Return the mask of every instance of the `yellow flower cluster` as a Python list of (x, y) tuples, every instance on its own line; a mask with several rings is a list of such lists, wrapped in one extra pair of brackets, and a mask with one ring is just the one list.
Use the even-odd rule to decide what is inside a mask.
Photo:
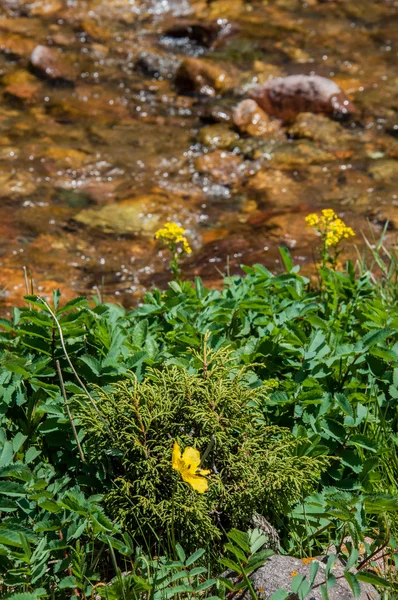
[(155, 233), (155, 239), (161, 240), (167, 244), (176, 244), (181, 243), (183, 249), (186, 254), (191, 254), (192, 250), (188, 242), (187, 238), (184, 236), (185, 230), (180, 226), (176, 223), (168, 222)]
[(347, 239), (355, 235), (353, 229), (347, 226), (336, 214), (332, 209), (324, 209), (321, 216), (314, 213), (308, 215), (305, 220), (308, 225), (315, 228), (324, 237), (326, 246), (329, 247), (336, 247), (342, 239)]
[(204, 476), (209, 474), (211, 470), (204, 470), (199, 468), (201, 460), (199, 451), (192, 447), (186, 447), (183, 453), (177, 441), (174, 444), (172, 455), (172, 468), (180, 473), (184, 481), (190, 484), (192, 488), (200, 493), (204, 493), (208, 488), (208, 483)]

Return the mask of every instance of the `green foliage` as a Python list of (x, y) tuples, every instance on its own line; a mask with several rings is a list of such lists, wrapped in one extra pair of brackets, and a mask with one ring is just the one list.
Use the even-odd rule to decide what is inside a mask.
[[(205, 341), (203, 354), (194, 354), (191, 371), (175, 365), (149, 371), (146, 379), (141, 383), (135, 378), (122, 381), (106, 392), (98, 388), (97, 400), (103, 419), (99, 420), (92, 404), (81, 400), (77, 409), (79, 421), (86, 432), (86, 450), (91, 462), (109, 465), (116, 485), (106, 497), (107, 510), (124, 525), (139, 532), (148, 541), (156, 531), (175, 529), (187, 548), (192, 548), (199, 544), (211, 543), (221, 538), (223, 528), (248, 525), (255, 511), (261, 511), (275, 519), (281, 518), (293, 504), (317, 484), (321, 471), (329, 462), (323, 457), (310, 455), (302, 450), (308, 439), (295, 438), (285, 429), (267, 424), (263, 410), (268, 400), (266, 388), (247, 369), (236, 366), (228, 349), (209, 351)], [(209, 490), (204, 494), (197, 494), (171, 467), (172, 446), (176, 439), (182, 447), (193, 446), (201, 452), (205, 467), (211, 469)]]
[[(23, 594), (23, 600), (44, 597), (50, 589), (53, 598), (73, 597), (75, 587), (83, 597), (111, 582), (122, 586), (117, 593), (144, 595), (138, 586), (150, 585), (157, 567), (168, 561), (137, 554), (136, 541), (141, 539), (146, 548), (176, 559), (172, 531), (187, 551), (199, 546), (207, 550), (200, 563), (215, 564), (213, 539), (226, 540), (222, 528), (245, 528), (254, 510), (266, 515), (279, 530), (283, 551), (302, 556), (315, 555), (333, 544), (339, 557), (349, 562), (366, 538), (375, 540), (352, 565), (358, 567), (384, 539), (391, 564), (396, 566), (398, 453), (398, 325), (396, 256), (380, 242), (370, 240), (370, 257), (363, 256), (357, 273), (351, 263), (343, 273), (322, 267), (316, 289), (300, 274), (286, 249), (281, 252), (285, 273), (273, 274), (260, 265), (244, 268), (245, 277), (227, 277), (221, 290), (207, 290), (201, 282), (171, 282), (168, 291), (153, 290), (134, 311), (77, 298), (63, 306), (56, 291), (50, 308), (37, 296), (28, 296), (26, 308), (14, 309), (12, 320), (0, 319), (0, 578), (5, 580), (1, 594)], [(173, 439), (200, 449), (204, 468), (211, 468), (209, 491), (199, 496), (170, 468)], [(82, 462), (60, 389), (56, 366), (60, 362), (72, 415), (87, 461)], [(86, 404), (84, 387), (94, 391), (104, 421)], [(360, 577), (380, 577), (371, 558), (360, 570)], [(295, 580), (300, 595), (312, 582)], [(351, 546), (345, 555), (340, 542), (349, 536)], [(103, 495), (114, 522), (105, 517)], [(358, 583), (349, 573), (347, 580), (355, 590)], [(201, 355), (205, 337), (208, 359)], [(78, 416), (76, 396), (84, 409)], [(80, 499), (67, 506), (69, 495)], [(327, 456), (330, 466), (320, 473)], [(40, 531), (42, 522), (54, 528)], [(394, 585), (392, 566), (387, 577)], [(174, 518), (171, 500), (175, 486)], [(229, 549), (224, 558), (235, 559)], [(370, 270), (374, 264), (381, 279)]]

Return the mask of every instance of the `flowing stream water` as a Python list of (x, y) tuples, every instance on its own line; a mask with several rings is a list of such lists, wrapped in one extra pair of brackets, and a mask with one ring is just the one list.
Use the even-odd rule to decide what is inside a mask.
[[(397, 60), (398, 4), (397, 0), (207, 0), (1, 0), (0, 5), (0, 244), (0, 286), (4, 308), (21, 303), (25, 290), (22, 266), (27, 267), (35, 283), (35, 292), (46, 294), (58, 286), (66, 299), (101, 288), (107, 299), (131, 305), (150, 286), (167, 284), (168, 254), (154, 241), (154, 231), (169, 219), (185, 227), (194, 252), (184, 261), (183, 276), (201, 275), (208, 285), (218, 286), (223, 272), (239, 272), (240, 265), (257, 262), (279, 269), (278, 246), (284, 244), (306, 269), (313, 261), (316, 238), (304, 221), (306, 213), (331, 206), (356, 232), (367, 231), (370, 224), (378, 233), (389, 219), (388, 240), (394, 244), (398, 225), (398, 64)], [(252, 87), (279, 76), (314, 73), (334, 80), (356, 107), (356, 114), (342, 123), (321, 115), (306, 115), (286, 124), (275, 120), (269, 132), (257, 136), (239, 132), (230, 119), (235, 106), (248, 95)], [(178, 77), (183, 60), (190, 79), (204, 63), (216, 83), (199, 90), (182, 84)]]

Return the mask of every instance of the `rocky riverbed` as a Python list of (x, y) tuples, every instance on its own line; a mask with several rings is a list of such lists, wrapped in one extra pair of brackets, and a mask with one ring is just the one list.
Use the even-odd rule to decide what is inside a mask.
[[(398, 122), (397, 1), (306, 0), (34, 0), (27, 2), (4, 0), (0, 7), (0, 226), (1, 230), (0, 281), (5, 306), (21, 302), (24, 289), (22, 266), (26, 265), (33, 275), (36, 291), (46, 293), (58, 286), (66, 296), (91, 293), (95, 286), (103, 287), (106, 298), (130, 303), (152, 285), (166, 284), (168, 256), (158, 248), (152, 234), (167, 220), (175, 220), (186, 228), (194, 251), (182, 268), (186, 276), (201, 275), (210, 286), (218, 284), (222, 271), (239, 272), (239, 264), (259, 262), (278, 269), (278, 244), (288, 245), (296, 261), (311, 265), (316, 238), (303, 222), (306, 213), (331, 206), (359, 233), (371, 225), (378, 232), (389, 219), (388, 242), (395, 243), (398, 226)], [(319, 92), (320, 78), (327, 80)]]

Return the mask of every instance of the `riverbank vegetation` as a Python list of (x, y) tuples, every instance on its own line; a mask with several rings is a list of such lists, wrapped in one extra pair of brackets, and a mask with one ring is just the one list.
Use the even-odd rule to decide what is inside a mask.
[[(76, 298), (65, 305), (56, 290), (51, 301), (30, 294), (24, 308), (15, 308), (11, 320), (1, 319), (0, 352), (0, 587), (2, 597), (17, 600), (80, 598), (234, 598), (245, 587), (249, 598), (257, 596), (249, 576), (274, 553), (295, 556), (312, 564), (308, 578), (292, 572), (288, 591), (274, 591), (273, 600), (308, 597), (311, 587), (321, 587), (324, 599), (336, 582), (332, 566), (339, 561), (354, 597), (358, 596), (361, 582), (375, 584), (383, 598), (395, 598), (398, 524), (398, 464), (397, 445), (398, 353), (397, 262), (381, 243), (369, 244), (369, 255), (341, 265), (341, 245), (354, 233), (330, 210), (306, 219), (321, 235), (320, 263), (313, 281), (302, 275), (285, 248), (280, 249), (284, 270), (276, 275), (260, 265), (243, 268), (243, 276), (226, 276), (221, 290), (206, 289), (199, 277), (193, 282), (180, 280), (179, 259), (190, 247), (182, 229), (165, 227), (157, 237), (171, 249), (173, 278), (166, 291), (151, 290), (133, 311), (95, 299)], [(311, 559), (327, 555), (324, 581), (315, 583), (319, 562)]]

